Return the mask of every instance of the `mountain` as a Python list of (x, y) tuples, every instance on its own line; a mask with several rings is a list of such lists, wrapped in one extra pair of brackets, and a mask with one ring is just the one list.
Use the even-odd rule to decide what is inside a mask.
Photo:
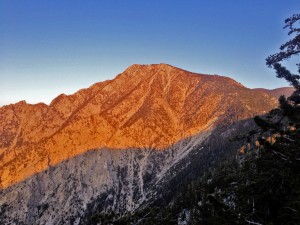
[(270, 89), (272, 90), (261, 88), (256, 88), (252, 90), (254, 90), (262, 93), (266, 93), (272, 96), (277, 98), (277, 99), (282, 95), (284, 95), (286, 98), (290, 96), (295, 90), (293, 87), (281, 87), (283, 88)]
[(23, 101), (16, 104), (0, 107), (0, 209), (1, 213), (0, 220), (3, 224), (13, 221), (17, 224), (81, 224), (84, 217), (97, 210), (123, 212), (134, 210), (174, 188), (191, 175), (198, 173), (216, 164), (238, 148), (238, 143), (229, 143), (229, 138), (249, 129), (252, 125), (248, 119), (257, 114), (264, 114), (277, 105), (277, 99), (268, 93), (249, 89), (229, 78), (215, 75), (208, 75), (193, 73), (165, 64), (132, 65), (113, 80), (97, 83), (72, 95), (60, 95), (52, 101), (50, 105), (42, 104), (31, 105)]
[(49, 106), (44, 104), (30, 105), (23, 101), (13, 105), (6, 106), (1, 108), (1, 149), (2, 157), (0, 167), (2, 168), (1, 179), (2, 188), (18, 182), (49, 167), (82, 153), (89, 149), (101, 148), (106, 147), (112, 149), (123, 149), (141, 147), (148, 147), (163, 149), (183, 139), (194, 135), (216, 124), (235, 116), (239, 119), (249, 118), (256, 113), (265, 113), (275, 105), (275, 101), (255, 93), (229, 78), (217, 76), (199, 75), (162, 64), (149, 66), (133, 65), (113, 80), (95, 84), (89, 88), (81, 90), (73, 95), (61, 95), (54, 99)]

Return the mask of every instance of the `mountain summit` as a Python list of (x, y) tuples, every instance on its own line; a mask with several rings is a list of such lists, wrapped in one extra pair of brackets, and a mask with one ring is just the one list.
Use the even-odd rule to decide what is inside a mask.
[(28, 104), (24, 101), (0, 108), (0, 224), (8, 224), (12, 221), (17, 224), (84, 224), (94, 213), (109, 212), (124, 213), (133, 211), (158, 199), (162, 195), (167, 196), (187, 179), (208, 169), (235, 153), (241, 144), (229, 142), (230, 137), (246, 132), (253, 125), (249, 119), (258, 114), (264, 114), (277, 105), (277, 100), (266, 92), (249, 89), (229, 78), (215, 75), (208, 75), (193, 73), (164, 64), (154, 65), (132, 65), (114, 79), (94, 84), (71, 95), (61, 94), (48, 105), (42, 103), (33, 105)]
[(23, 101), (16, 104), (0, 107), (0, 187), (4, 188), (68, 159), (92, 149), (99, 149), (105, 147), (112, 149), (145, 148), (151, 148), (161, 150), (179, 141), (203, 131), (212, 129), (218, 124), (248, 118), (256, 114), (265, 113), (276, 105), (276, 100), (266, 94), (248, 89), (230, 78), (213, 75), (206, 75), (189, 72), (166, 64), (144, 65), (135, 64), (129, 67), (113, 80), (97, 83), (88, 88), (80, 90), (72, 95), (60, 95), (52, 101), (50, 105), (41, 104), (31, 105)]

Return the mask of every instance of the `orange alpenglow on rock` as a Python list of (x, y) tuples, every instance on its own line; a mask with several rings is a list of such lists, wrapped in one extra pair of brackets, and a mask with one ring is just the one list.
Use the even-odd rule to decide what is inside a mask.
[(28, 104), (24, 101), (0, 108), (0, 188), (5, 188), (59, 163), (89, 150), (107, 148), (119, 150), (130, 148), (149, 148), (161, 150), (185, 138), (195, 135), (202, 131), (213, 129), (218, 123), (229, 122), (248, 118), (256, 114), (265, 113), (277, 104), (276, 99), (269, 95), (249, 89), (229, 78), (215, 75), (203, 75), (190, 72), (164, 64), (157, 64), (153, 65), (132, 65), (113, 80), (97, 83), (86, 89), (82, 89), (72, 95), (60, 95), (52, 101), (50, 105), (40, 103), (35, 105)]

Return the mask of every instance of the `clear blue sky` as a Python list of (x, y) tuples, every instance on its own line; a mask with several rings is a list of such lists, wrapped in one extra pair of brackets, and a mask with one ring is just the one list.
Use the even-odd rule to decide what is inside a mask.
[(265, 66), (265, 59), (269, 54), (277, 52), (280, 44), (287, 40), (286, 32), (282, 29), (284, 19), (294, 13), (300, 13), (300, 0), (289, 0), (208, 0), (204, 1), (196, 0), (92, 0), (86, 1), (68, 0), (0, 0), (0, 105), (16, 102), (23, 99), (30, 103), (43, 102), (49, 103), (55, 96), (61, 93), (70, 94), (81, 88), (87, 87), (96, 82), (113, 78), (131, 64), (167, 63), (194, 72), (229, 76), (248, 87), (257, 87), (274, 88), (288, 85), (283, 81), (275, 78), (274, 72)]

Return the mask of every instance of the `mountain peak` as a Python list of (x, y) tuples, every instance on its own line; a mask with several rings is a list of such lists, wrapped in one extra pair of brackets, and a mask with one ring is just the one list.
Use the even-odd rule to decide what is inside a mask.
[(130, 73), (135, 72), (139, 70), (145, 70), (143, 71), (152, 70), (161, 70), (165, 71), (170, 70), (183, 70), (174, 66), (164, 63), (160, 63), (158, 64), (134, 64), (128, 67), (124, 72), (128, 72)]
[[(114, 149), (147, 148), (162, 150), (180, 141), (191, 137), (201, 132), (208, 132), (217, 124), (221, 124), (228, 120), (236, 120), (248, 118), (254, 115), (264, 113), (276, 106), (276, 100), (246, 88), (229, 78), (218, 76), (205, 75), (193, 73), (165, 64), (156, 64), (144, 65), (134, 64), (128, 68), (115, 79), (99, 83), (70, 95), (61, 94), (47, 106), (31, 105), (27, 108), (25, 102), (21, 102), (15, 111), (7, 107), (1, 108), (0, 125), (0, 188), (7, 187), (49, 167), (93, 149), (109, 148)], [(19, 164), (9, 163), (14, 160)], [(17, 157), (14, 152), (18, 152)]]

